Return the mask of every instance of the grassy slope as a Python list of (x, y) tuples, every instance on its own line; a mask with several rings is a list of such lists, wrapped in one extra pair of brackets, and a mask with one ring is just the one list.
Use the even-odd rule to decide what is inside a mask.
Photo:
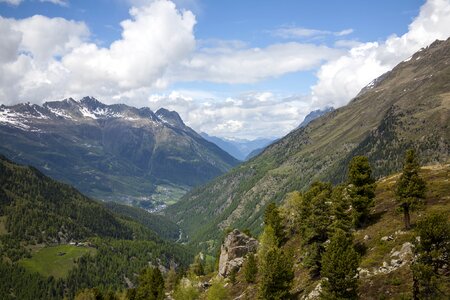
[(20, 260), (19, 264), (20, 264), (32, 272), (37, 272), (46, 277), (51, 276), (58, 278), (64, 278), (75, 265), (74, 261), (87, 253), (95, 254), (96, 250), (94, 248), (84, 247), (79, 247), (71, 245), (60, 245), (56, 246), (42, 248), (33, 253), (32, 257)]
[[(399, 174), (395, 174), (378, 181), (376, 191), (375, 206), (372, 211), (374, 218), (373, 223), (355, 233), (355, 241), (363, 243), (367, 250), (361, 261), (360, 266), (371, 271), (382, 266), (384, 261), (390, 262), (391, 251), (399, 250), (403, 243), (411, 241), (414, 237), (414, 231), (403, 232), (403, 216), (397, 210), (394, 194), (394, 186)], [(412, 277), (408, 264), (388, 274), (378, 275), (360, 280), (360, 299), (411, 299)], [(422, 167), (421, 174), (427, 182), (426, 204), (419, 210), (410, 214), (413, 227), (419, 217), (436, 210), (447, 213), (450, 222), (450, 164), (438, 165)], [(310, 279), (307, 270), (298, 263), (302, 254), (299, 250), (301, 246), (300, 237), (296, 234), (284, 246), (294, 252), (295, 260), (295, 275), (293, 291), (297, 294), (299, 299), (314, 289), (318, 282)], [(253, 299), (257, 292), (256, 285), (247, 286), (243, 281), (243, 276), (239, 273), (238, 282), (231, 290), (233, 296), (237, 297), (245, 290), (248, 299)], [(393, 235), (393, 240), (385, 242), (381, 241), (381, 237)], [(364, 235), (370, 235), (370, 240), (364, 240)]]
[(450, 40), (433, 45), (418, 54), (409, 62), (401, 63), (378, 82), (374, 87), (363, 92), (352, 100), (348, 105), (310, 123), (307, 127), (295, 130), (279, 141), (271, 145), (260, 155), (234, 169), (230, 172), (207, 185), (193, 191), (165, 211), (189, 234), (193, 244), (210, 240), (217, 241), (220, 230), (229, 226), (239, 228), (249, 228), (256, 232), (261, 228), (261, 216), (266, 204), (272, 201), (280, 202), (288, 191), (303, 189), (316, 180), (325, 180), (337, 183), (345, 178), (348, 163), (354, 155), (367, 155), (373, 167), (375, 176), (385, 176), (400, 169), (404, 151), (409, 148), (416, 148), (424, 163), (443, 163), (449, 159), (450, 122)]

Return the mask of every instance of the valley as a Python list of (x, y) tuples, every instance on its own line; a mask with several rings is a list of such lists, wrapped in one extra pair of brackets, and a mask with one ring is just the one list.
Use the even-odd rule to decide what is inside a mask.
[(254, 3), (250, 1), (168, 0), (134, 1), (0, 0), (0, 300), (358, 300), (449, 299), (450, 287), (450, 0), (396, 1), (294, 1)]

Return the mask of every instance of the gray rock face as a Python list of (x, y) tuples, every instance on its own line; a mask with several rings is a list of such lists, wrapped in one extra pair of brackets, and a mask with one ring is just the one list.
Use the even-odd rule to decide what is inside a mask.
[(250, 237), (236, 229), (229, 233), (221, 247), (221, 252), (219, 262), (219, 275), (223, 277), (227, 277), (233, 269), (239, 270), (243, 263), (245, 255), (251, 252), (256, 252), (259, 242), (255, 239)]

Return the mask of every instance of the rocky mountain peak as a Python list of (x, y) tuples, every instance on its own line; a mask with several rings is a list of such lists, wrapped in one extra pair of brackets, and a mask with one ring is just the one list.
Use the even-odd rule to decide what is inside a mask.
[(156, 113), (156, 114), (160, 120), (161, 119), (163, 122), (168, 123), (172, 125), (185, 126), (185, 125), (178, 113), (175, 111), (170, 111), (164, 108), (160, 108)]
[(88, 96), (81, 98), (80, 102), (82, 105), (92, 110), (93, 110), (100, 108), (104, 108), (108, 106), (104, 104), (93, 97), (89, 96)]

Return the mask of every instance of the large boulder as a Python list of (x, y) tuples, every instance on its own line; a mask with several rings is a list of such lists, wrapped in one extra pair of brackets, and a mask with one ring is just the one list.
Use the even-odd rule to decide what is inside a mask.
[(237, 272), (242, 265), (245, 257), (248, 253), (252, 252), (256, 252), (259, 243), (255, 238), (250, 237), (236, 229), (229, 233), (221, 247), (221, 252), (219, 262), (219, 275), (223, 277), (227, 277), (234, 268)]

